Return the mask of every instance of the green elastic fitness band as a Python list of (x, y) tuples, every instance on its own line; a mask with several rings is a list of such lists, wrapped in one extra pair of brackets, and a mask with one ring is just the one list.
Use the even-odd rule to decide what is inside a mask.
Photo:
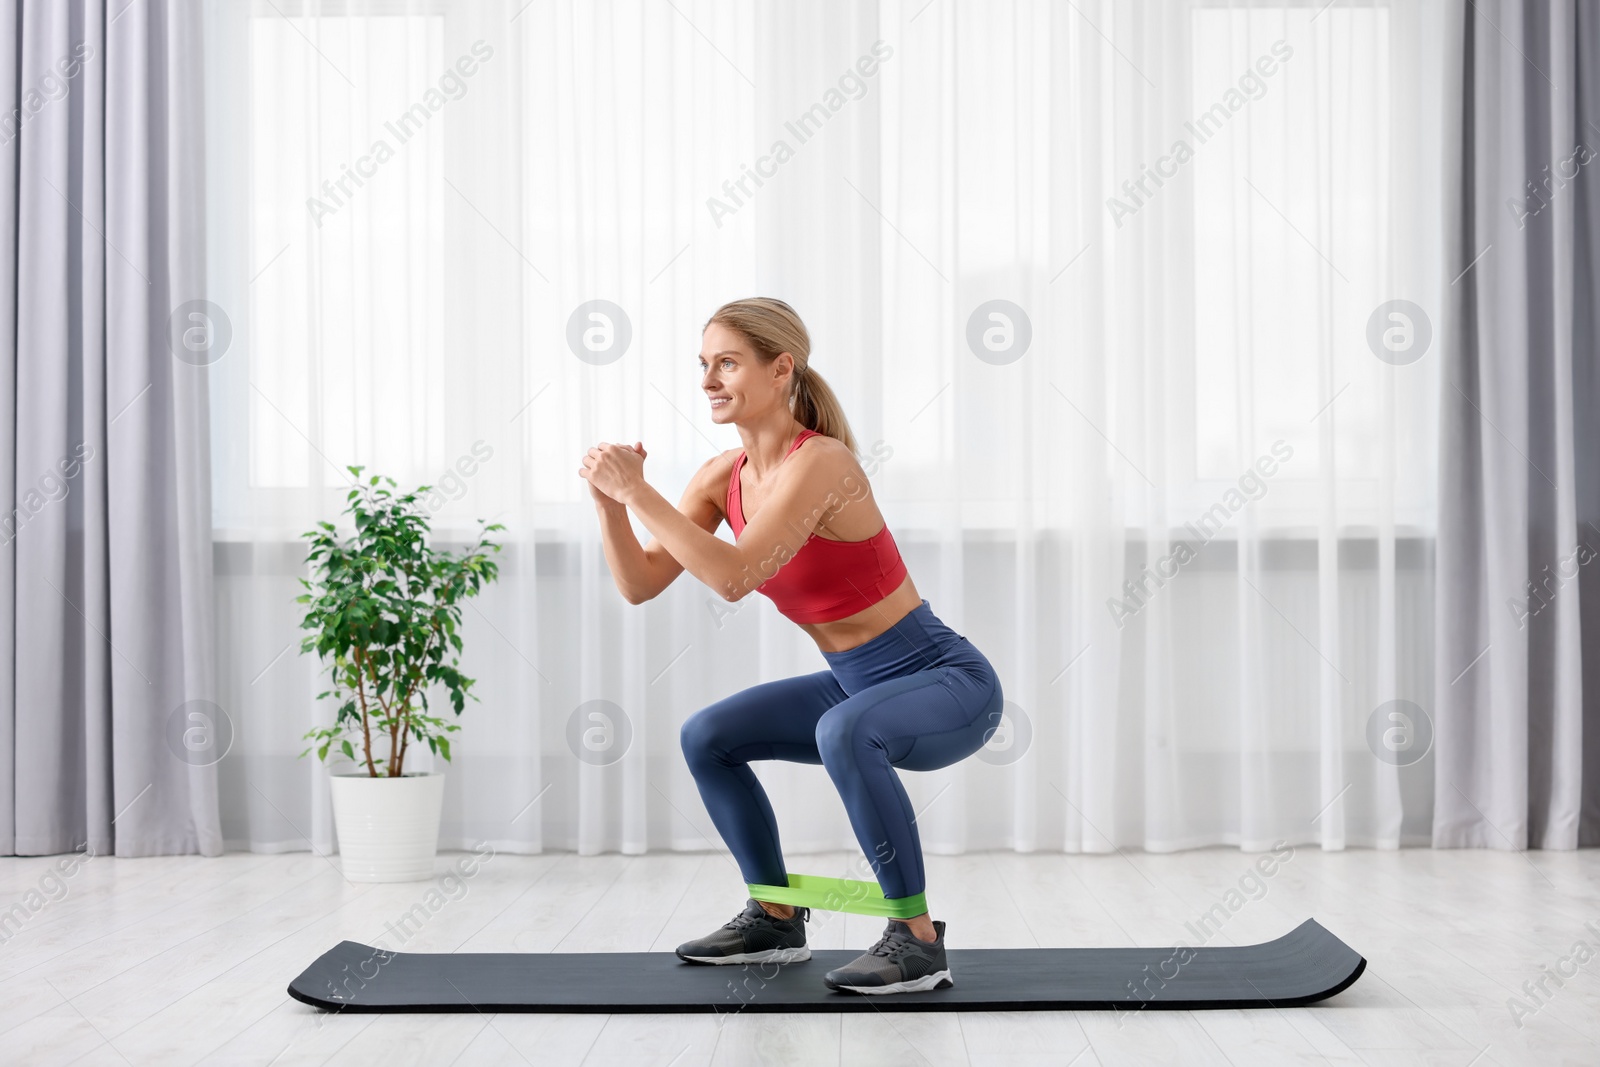
[(787, 886), (747, 884), (750, 897), (760, 901), (890, 918), (910, 918), (927, 912), (925, 893), (899, 898), (885, 898), (878, 883), (872, 882), (790, 873)]

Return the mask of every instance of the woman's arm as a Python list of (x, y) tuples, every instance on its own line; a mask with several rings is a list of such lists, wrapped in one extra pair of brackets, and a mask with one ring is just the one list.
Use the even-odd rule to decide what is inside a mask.
[[(684, 569), (659, 540), (653, 538), (647, 546), (641, 547), (632, 526), (626, 505), (603, 495), (595, 502), (600, 519), (605, 557), (619, 591), (630, 604), (639, 604), (655, 598), (675, 580)], [(716, 462), (715, 457), (696, 474), (685, 491), (678, 510), (698, 527), (709, 533), (715, 531), (722, 519), (722, 511), (707, 494), (705, 474)]]
[[(626, 504), (679, 564), (724, 599), (734, 603), (755, 590), (805, 544), (820, 521), (843, 503), (864, 495), (865, 485), (847, 448), (829, 438), (815, 437), (789, 455), (775, 474), (772, 488), (755, 517), (743, 529), (736, 544), (725, 541), (695, 523), (642, 480), (627, 493)], [(853, 486), (857, 495), (848, 495)]]

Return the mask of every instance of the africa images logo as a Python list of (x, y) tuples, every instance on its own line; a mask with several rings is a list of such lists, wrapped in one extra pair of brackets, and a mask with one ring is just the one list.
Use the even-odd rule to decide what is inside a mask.
[(1268, 87), (1266, 79), (1276, 72), (1278, 64), (1287, 62), (1293, 56), (1293, 48), (1280, 38), (1269, 47), (1271, 55), (1263, 54), (1237, 80), (1237, 88), (1230, 86), (1220, 100), (1184, 126), (1195, 139), (1196, 146), (1181, 137), (1175, 140), (1168, 153), (1158, 158), (1153, 167), (1144, 163), (1137, 178), (1125, 180), (1120, 187), (1127, 200), (1116, 197), (1107, 198), (1106, 207), (1119, 230), (1125, 218), (1138, 212), (1156, 193), (1146, 184), (1152, 181), (1157, 189), (1178, 174), (1179, 168), (1195, 155), (1197, 145), (1203, 144), (1223, 129), (1227, 122), (1248, 104), (1264, 96)]
[[(394, 138), (398, 145), (403, 146), (425, 127), (431, 118), (452, 101), (460, 100), (468, 91), (468, 80), (495, 54), (493, 48), (481, 39), (471, 44), (470, 55), (463, 54), (437, 78), (437, 88), (429, 86), (420, 98), (395, 119), (384, 123), (384, 127)], [(397, 151), (386, 138), (379, 136), (374, 140), (368, 152), (356, 159), (354, 167), (342, 163), (342, 172), (337, 178), (324, 180), (321, 189), (326, 199), (314, 196), (307, 199), (307, 211), (320, 230), (324, 217), (335, 214), (353, 198), (355, 192), (377, 173), (378, 168), (396, 156)]]

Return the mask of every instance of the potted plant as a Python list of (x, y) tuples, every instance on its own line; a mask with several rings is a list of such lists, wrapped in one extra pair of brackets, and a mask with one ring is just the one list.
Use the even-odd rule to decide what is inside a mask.
[[(402, 773), (408, 745), (414, 738), (448, 761), (451, 747), (445, 734), (461, 727), (427, 714), (430, 687), (442, 683), (458, 717), (475, 681), (459, 672), (461, 603), (497, 577), (498, 567), (483, 550), (501, 548), (484, 538), (501, 524), (484, 525), (475, 544), (461, 557), (436, 551), (425, 542), (431, 526), (417, 500), (430, 486), (399, 496), (379, 487), (379, 475), (361, 485), (362, 465), (348, 466), (358, 485), (348, 493), (345, 514), (353, 516), (354, 537), (341, 541), (334, 524), (325, 521), (303, 535), (312, 541), (306, 562), (313, 565), (313, 580), (299, 579), (308, 591), (296, 600), (309, 606), (300, 628), (314, 631), (302, 642), (302, 653), (314, 650), (329, 667), (334, 688), (317, 695), (319, 700), (332, 694), (339, 703), (334, 724), (306, 732), (324, 763), (334, 745), (361, 769), (331, 775), (330, 787), (343, 870), (348, 880), (368, 882), (421, 880), (432, 876), (443, 797), (443, 773)], [(374, 754), (374, 735), (387, 742), (385, 753)]]

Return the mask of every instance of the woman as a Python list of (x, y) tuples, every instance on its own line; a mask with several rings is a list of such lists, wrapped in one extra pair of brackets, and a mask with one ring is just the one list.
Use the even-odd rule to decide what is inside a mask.
[[(727, 303), (704, 326), (699, 365), (713, 423), (737, 425), (744, 447), (710, 458), (693, 477), (676, 509), (643, 479), (644, 446), (602, 444), (588, 451), (581, 470), (599, 507), (607, 561), (623, 597), (635, 605), (656, 597), (685, 569), (731, 603), (759, 590), (815, 640), (830, 669), (753, 686), (691, 714), (681, 729), (681, 746), (712, 820), (751, 885), (788, 885), (774, 812), (748, 761), (774, 759), (824, 765), (844, 801), (854, 832), (887, 897), (921, 913), (888, 922), (883, 936), (867, 953), (823, 978), (831, 989), (871, 993), (916, 991), (951, 986), (942, 921), (931, 921), (924, 900), (924, 871), (914, 812), (894, 768), (926, 771), (948, 766), (978, 751), (1000, 720), (1002, 687), (987, 658), (939, 619), (916, 590), (857, 461), (855, 443), (834, 393), (809, 365), (809, 336), (798, 315), (782, 300), (758, 298)], [(803, 927), (810, 910), (748, 898), (745, 909), (713, 934), (678, 947), (680, 959), (702, 963), (794, 962), (810, 958)], [(626, 513), (630, 507), (655, 537), (641, 549)], [(726, 517), (735, 539), (731, 544), (713, 534)]]

